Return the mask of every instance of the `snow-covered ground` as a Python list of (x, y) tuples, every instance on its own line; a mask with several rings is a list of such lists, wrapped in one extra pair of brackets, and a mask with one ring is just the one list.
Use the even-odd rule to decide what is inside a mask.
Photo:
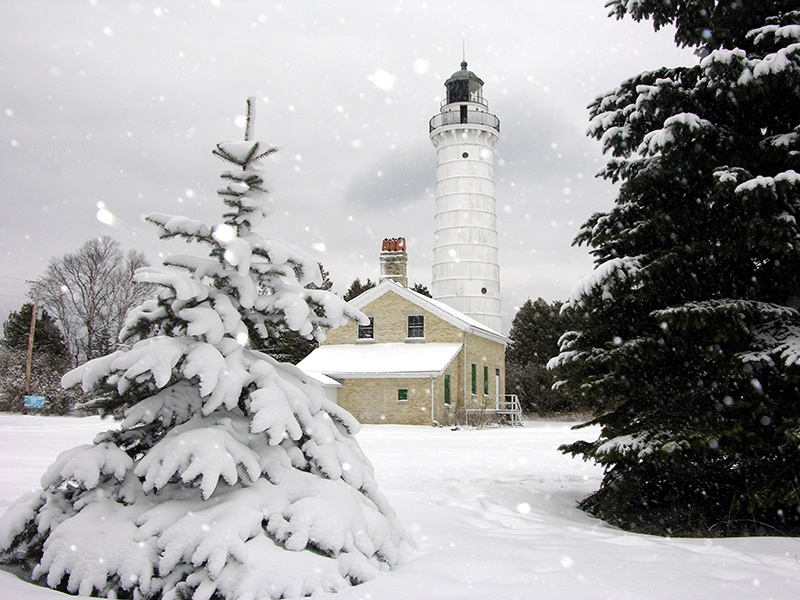
[[(789, 600), (800, 597), (800, 540), (787, 538), (705, 539), (669, 539), (624, 533), (586, 515), (575, 507), (577, 501), (598, 486), (601, 472), (594, 466), (562, 455), (555, 448), (580, 436), (594, 436), (596, 431), (572, 432), (568, 423), (528, 422), (524, 428), (465, 431), (389, 425), (365, 426), (357, 438), (375, 466), (378, 483), (418, 545), (414, 555), (396, 570), (340, 594), (317, 596), (342, 600), (423, 600), (612, 599), (764, 599)], [(78, 419), (0, 414), (0, 514), (23, 492), (38, 486), (39, 478), (60, 451), (90, 441), (95, 433), (113, 425), (95, 418)], [(0, 570), (0, 598), (11, 600), (54, 600), (65, 595), (23, 582)]]

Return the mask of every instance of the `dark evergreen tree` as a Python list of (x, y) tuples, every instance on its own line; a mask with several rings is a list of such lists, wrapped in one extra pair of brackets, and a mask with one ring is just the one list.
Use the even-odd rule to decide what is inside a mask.
[(27, 355), (31, 322), (32, 303), (26, 303), (19, 310), (11, 313), (3, 325), (4, 336), (0, 348), (0, 410), (5, 411), (22, 412), (24, 408), (24, 396), (28, 393), (45, 397), (44, 407), (39, 411), (43, 414), (67, 414), (80, 399), (80, 394), (75, 390), (64, 390), (60, 384), (61, 376), (71, 368), (71, 358), (64, 340), (55, 322), (44, 309), (37, 317), (31, 361), (30, 382), (30, 389), (26, 390)]
[(509, 344), (506, 355), (506, 392), (518, 394), (524, 411), (546, 413), (575, 411), (581, 408), (580, 404), (575, 402), (572, 395), (567, 394), (560, 388), (552, 389), (558, 378), (558, 370), (547, 370), (547, 362), (559, 352), (558, 340), (567, 327), (565, 317), (561, 315), (561, 302), (548, 303), (541, 297), (534, 302), (528, 299), (514, 316), (509, 335)]
[(431, 298), (432, 296), (428, 288), (424, 284), (415, 283), (410, 289), (424, 296)]
[(251, 100), (244, 142), (221, 142), (213, 153), (235, 167), (222, 173), (223, 222), (212, 227), (184, 216), (152, 214), (147, 217), (164, 238), (178, 237), (210, 247), (208, 256), (171, 256), (163, 266), (140, 268), (135, 277), (160, 286), (159, 298), (142, 303), (128, 318), (124, 332), (134, 343), (67, 373), (62, 382), (104, 393), (97, 406), (126, 415), (120, 426), (96, 437), (94, 443), (63, 452), (42, 478), (43, 491), (23, 496), (0, 517), (0, 561), (66, 592), (109, 598), (200, 598), (226, 600), (302, 597), (339, 590), (369, 579), (398, 561), (405, 536), (353, 434), (359, 427), (351, 415), (326, 398), (322, 388), (293, 365), (283, 364), (249, 347), (285, 329), (320, 339), (326, 329), (363, 316), (332, 293), (307, 286), (322, 283), (317, 263), (291, 244), (261, 236), (253, 230), (272, 212), (272, 202), (263, 184), (260, 161), (276, 149), (252, 137)]
[[(56, 356), (69, 356), (67, 346), (63, 337), (54, 320), (46, 310), (42, 309), (36, 320), (33, 350), (35, 354), (40, 352)], [(28, 348), (31, 323), (32, 303), (26, 303), (17, 311), (12, 311), (3, 325), (3, 343), (6, 347), (26, 352)]]
[(557, 301), (550, 303), (539, 297), (535, 302), (528, 299), (520, 308), (513, 320), (509, 334), (509, 344), (507, 352), (507, 360), (517, 364), (523, 364), (534, 362), (545, 365), (549, 359), (558, 354), (558, 340), (565, 329), (560, 312), (562, 303)]
[(362, 285), (360, 278), (356, 278), (345, 293), (343, 297), (344, 301), (349, 301), (366, 291), (376, 286), (377, 285), (368, 278)]
[(308, 285), (309, 289), (313, 289), (328, 290), (332, 289), (333, 285), (333, 281), (331, 280), (329, 271), (325, 269), (322, 263), (318, 263), (322, 281), (320, 284), (313, 283), (313, 282)]
[(612, 156), (601, 176), (622, 184), (613, 210), (590, 217), (575, 240), (592, 248), (596, 271), (574, 289), (567, 306), (586, 315), (583, 326), (564, 337), (557, 365), (564, 365), (570, 390), (592, 402), (602, 432), (598, 440), (567, 445), (564, 450), (596, 461), (606, 468), (601, 488), (581, 504), (585, 509), (625, 528), (658, 532), (756, 533), (800, 530), (800, 172), (800, 17), (796, 1), (762, 0), (612, 1), (610, 7), (617, 18), (652, 19), (656, 27), (675, 25), (677, 44), (694, 47), (701, 58), (694, 66), (660, 69), (635, 76), (592, 103), (590, 132)]
[(71, 360), (68, 353), (56, 354), (38, 351), (34, 351), (31, 362), (30, 389), (26, 390), (27, 351), (0, 345), (0, 411), (11, 412), (25, 412), (24, 397), (27, 393), (46, 397), (42, 409), (32, 409), (41, 414), (55, 414), (62, 415), (70, 413), (83, 398), (78, 389), (64, 389), (61, 385), (61, 376), (71, 368)]

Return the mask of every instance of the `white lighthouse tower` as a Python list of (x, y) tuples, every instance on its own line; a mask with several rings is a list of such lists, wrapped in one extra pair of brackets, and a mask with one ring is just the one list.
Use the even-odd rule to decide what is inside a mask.
[(493, 150), (499, 134), (499, 119), (488, 111), (488, 103), (483, 97), (483, 81), (468, 69), (466, 60), (445, 83), (446, 96), (441, 105), (440, 112), (430, 120), (429, 134), (438, 156), (432, 283), (432, 296), (499, 333), (502, 328), (496, 214), (494, 191)]

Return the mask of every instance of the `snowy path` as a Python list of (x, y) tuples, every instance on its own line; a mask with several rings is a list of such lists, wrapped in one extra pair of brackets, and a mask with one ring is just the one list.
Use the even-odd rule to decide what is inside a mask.
[[(468, 431), (397, 426), (365, 426), (357, 438), (375, 466), (379, 484), (417, 544), (416, 554), (392, 573), (339, 594), (317, 596), (342, 600), (406, 600), (413, 598), (436, 600), (599, 599), (662, 600), (704, 598), (746, 600), (791, 600), (800, 597), (800, 540), (781, 538), (710, 540), (667, 539), (628, 534), (591, 518), (575, 508), (575, 503), (598, 485), (600, 473), (596, 467), (561, 455), (554, 449), (560, 444), (594, 432), (572, 432), (565, 423), (532, 422), (524, 428)], [(91, 441), (94, 433), (109, 427), (96, 418), (76, 419), (0, 415), (0, 513), (20, 494), (38, 485), (38, 479), (60, 450)], [(9, 574), (0, 571), (0, 600), (52, 600), (67, 596), (21, 582)]]

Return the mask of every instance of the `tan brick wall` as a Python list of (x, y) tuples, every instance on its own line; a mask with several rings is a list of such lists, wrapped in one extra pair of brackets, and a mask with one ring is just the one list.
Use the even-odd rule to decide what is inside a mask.
[[(449, 408), (444, 405), (444, 374), (433, 381), (434, 396), (433, 419), (444, 426), (465, 422), (464, 406), (471, 409), (495, 406), (495, 370), (500, 369), (500, 395), (505, 394), (505, 348), (502, 344), (470, 334), (466, 340), (466, 355), (463, 348), (445, 371), (451, 377), (451, 404)], [(431, 379), (392, 379), (366, 378), (345, 380), (338, 394), (338, 403), (363, 423), (393, 423), (431, 425)], [(419, 343), (431, 342), (450, 343), (465, 343), (464, 332), (451, 324), (393, 293), (387, 293), (362, 309), (366, 315), (374, 318), (374, 337), (373, 341), (357, 340), (357, 324), (351, 323), (330, 332), (324, 344)], [(425, 338), (420, 340), (407, 341), (407, 316), (419, 314), (425, 315)], [(477, 394), (471, 394), (471, 366), (474, 362), (477, 369)], [(397, 402), (397, 392), (399, 388), (409, 389), (408, 402)], [(483, 366), (488, 366), (489, 394), (484, 396)]]
[[(338, 404), (350, 412), (359, 422), (367, 424), (398, 424), (427, 425), (431, 424), (431, 379), (390, 379), (366, 378), (345, 380), (338, 394)], [(400, 388), (408, 390), (408, 401), (398, 401), (398, 392)]]
[(374, 337), (373, 341), (357, 340), (357, 324), (352, 322), (329, 332), (327, 339), (323, 344), (382, 343), (401, 343), (407, 341), (407, 316), (425, 314), (425, 338), (421, 340), (412, 340), (412, 343), (425, 342), (461, 342), (463, 334), (459, 328), (430, 313), (423, 311), (415, 304), (393, 293), (387, 293), (365, 307), (361, 310), (368, 316), (374, 318)]
[[(473, 335), (469, 335), (466, 340), (466, 353), (463, 349), (454, 361), (457, 373), (452, 376), (456, 380), (454, 387), (453, 411), (457, 423), (464, 423), (465, 419), (464, 408), (470, 409), (495, 408), (496, 387), (495, 374), (498, 368), (500, 372), (500, 388), (499, 393), (501, 397), (505, 394), (505, 348), (502, 344)], [(472, 395), (471, 368), (472, 363), (476, 365), (477, 375), (477, 393)], [(488, 395), (484, 395), (484, 364), (488, 369)]]

